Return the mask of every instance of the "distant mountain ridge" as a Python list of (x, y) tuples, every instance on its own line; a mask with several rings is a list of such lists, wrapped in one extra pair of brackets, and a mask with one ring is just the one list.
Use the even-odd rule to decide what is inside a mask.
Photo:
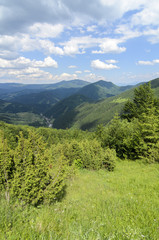
[[(116, 112), (120, 113), (120, 112), (127, 100), (133, 98), (133, 89), (137, 86), (118, 86), (112, 83), (101, 80), (95, 83), (91, 83), (75, 79), (77, 80), (64, 81), (54, 84), (43, 84), (33, 85), (15, 84), (17, 83), (0, 84), (0, 120), (16, 124), (24, 124), (36, 126), (52, 126), (55, 128), (80, 128), (84, 130), (88, 129), (90, 130), (95, 129), (97, 125), (101, 123), (105, 124), (111, 120)], [(159, 96), (159, 79), (155, 79), (151, 81), (151, 85), (156, 95)]]
[(129, 86), (120, 87), (116, 85), (111, 82), (103, 81), (105, 80), (101, 80), (96, 82), (85, 86), (78, 91), (78, 94), (83, 95), (86, 97), (90, 98), (91, 100), (96, 101), (101, 100), (108, 97), (114, 96), (121, 93), (122, 92), (131, 88), (135, 86), (127, 85)]
[(12, 98), (23, 95), (33, 93), (39, 93), (44, 91), (53, 90), (60, 88), (80, 88), (89, 84), (91, 83), (82, 80), (76, 79), (75, 80), (65, 81), (61, 81), (57, 83), (49, 84), (28, 84), (10, 83), (0, 83), (0, 99), (7, 100), (12, 100)]

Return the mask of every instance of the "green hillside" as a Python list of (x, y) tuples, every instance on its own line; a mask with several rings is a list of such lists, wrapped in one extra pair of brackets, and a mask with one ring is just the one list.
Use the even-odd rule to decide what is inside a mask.
[[(32, 106), (30, 108), (30, 106), (18, 103), (12, 103), (2, 100), (0, 100), (0, 120), (8, 123), (15, 124), (29, 125), (38, 127), (41, 126), (49, 126), (50, 124), (50, 123), (47, 118), (42, 115), (38, 114), (35, 112), (33, 112), (33, 110), (40, 111), (40, 107), (42, 111), (42, 105)], [(46, 108), (45, 109), (46, 111)]]
[[(51, 115), (55, 117), (55, 121), (54, 122), (53, 127), (58, 128), (69, 128), (67, 127), (79, 128), (83, 130), (87, 130), (85, 129), (91, 130), (95, 128), (99, 124), (105, 124), (109, 122), (114, 116), (116, 113), (120, 112), (124, 105), (127, 100), (131, 97), (133, 97), (133, 90), (129, 90), (117, 96), (106, 98), (105, 100), (99, 101), (95, 103), (91, 102), (83, 102), (82, 104), (78, 104), (75, 108), (70, 111), (69, 110), (68, 105), (64, 107), (68, 109), (66, 110), (60, 118), (56, 119), (56, 115)], [(65, 125), (62, 123), (66, 120), (64, 119), (70, 119), (70, 122), (65, 123)], [(59, 105), (61, 102), (57, 104)]]
[[(77, 105), (73, 110), (73, 113), (69, 111), (64, 112), (60, 119), (59, 117), (57, 126), (55, 120), (55, 125), (52, 125), (56, 128), (67, 128), (65, 127), (79, 128), (83, 130), (93, 130), (100, 124), (106, 124), (113, 118), (115, 114), (119, 113), (120, 114), (125, 104), (128, 99), (132, 99), (134, 94), (134, 88), (132, 88), (116, 96), (110, 97), (95, 103), (89, 102), (85, 102), (82, 104)], [(151, 80), (151, 84), (153, 89), (156, 96), (159, 97), (159, 79)], [(71, 115), (71, 121), (64, 124), (63, 125), (64, 120), (69, 118), (69, 120)]]
[(26, 105), (41, 104), (52, 105), (65, 98), (75, 93), (80, 89), (78, 88), (59, 88), (57, 89), (44, 91), (39, 93), (35, 93), (27, 94), (15, 97), (12, 100), (12, 102), (18, 102)]
[(73, 95), (59, 102), (50, 109), (49, 110), (49, 111), (45, 113), (45, 116), (49, 118), (54, 119), (54, 121), (53, 125), (55, 128), (59, 128), (63, 129), (71, 127), (73, 122), (72, 122), (74, 118), (77, 114), (76, 109), (78, 106), (90, 101), (89, 99), (82, 95), (81, 95), (75, 94), (77, 95)]
[[(132, 99), (134, 90), (131, 86), (119, 87), (110, 82), (98, 81), (98, 82), (85, 86), (80, 89), (75, 87), (69, 88), (59, 88), (52, 90), (46, 90), (39, 93), (25, 94), (14, 97), (11, 99), (17, 102), (12, 102), (0, 100), (0, 120), (10, 123), (19, 124), (26, 124), (36, 126), (50, 126), (53, 122), (53, 127), (58, 129), (73, 128), (79, 128), (83, 130), (93, 130), (100, 124), (106, 124), (113, 118), (116, 113), (120, 113), (128, 99)], [(159, 78), (151, 81), (151, 86), (154, 91), (156, 96), (159, 96)], [(87, 82), (77, 80), (67, 82), (68, 86), (72, 84), (81, 86)], [(66, 83), (65, 81), (55, 84), (56, 87)], [(13, 88), (20, 86), (15, 84)], [(31, 88), (35, 88), (34, 84)], [(118, 92), (123, 91), (122, 94)], [(111, 95), (117, 95), (112, 97)]]
[(108, 82), (101, 80), (100, 81), (90, 84), (82, 88), (78, 91), (78, 94), (83, 95), (89, 98), (94, 101), (96, 101), (107, 98), (108, 97), (114, 96), (118, 94), (127, 90), (128, 89), (132, 88), (134, 86), (128, 85), (130, 86), (120, 87), (116, 85), (111, 82)]

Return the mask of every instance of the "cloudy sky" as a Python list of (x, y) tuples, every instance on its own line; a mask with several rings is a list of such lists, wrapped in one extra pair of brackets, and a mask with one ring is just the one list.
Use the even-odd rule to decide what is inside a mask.
[(93, 82), (101, 79), (112, 82), (118, 85), (136, 84), (141, 81), (147, 81), (159, 77), (159, 0), (54, 0), (0, 0), (0, 82), (37, 83), (53, 83), (62, 80), (81, 79)]

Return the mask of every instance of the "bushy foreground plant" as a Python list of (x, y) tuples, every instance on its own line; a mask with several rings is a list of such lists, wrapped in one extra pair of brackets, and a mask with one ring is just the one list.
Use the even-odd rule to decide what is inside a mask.
[(53, 202), (57, 200), (63, 195), (65, 187), (65, 181), (67, 173), (67, 161), (64, 161), (64, 159), (58, 159), (58, 164), (54, 159), (50, 159), (48, 154), (46, 154), (45, 145), (41, 138), (34, 132), (30, 131), (27, 139), (23, 137), (23, 134), (21, 133), (18, 141), (18, 145), (14, 151), (8, 148), (6, 140), (5, 141), (1, 135), (0, 148), (0, 187), (2, 191), (4, 190), (8, 200), (10, 197), (15, 198), (25, 204), (29, 203), (36, 206), (41, 203), (45, 202), (49, 203)]
[(95, 139), (91, 140), (92, 141), (85, 139), (87, 140), (78, 141), (74, 140), (70, 142), (66, 141), (65, 143), (61, 144), (60, 143), (55, 146), (54, 145), (51, 149), (52, 155), (57, 157), (61, 155), (65, 157), (68, 161), (69, 165), (74, 165), (80, 168), (84, 168), (96, 170), (97, 169), (104, 168), (109, 170), (113, 170), (115, 166), (116, 154), (115, 150), (107, 149), (103, 149), (101, 146), (100, 142)]

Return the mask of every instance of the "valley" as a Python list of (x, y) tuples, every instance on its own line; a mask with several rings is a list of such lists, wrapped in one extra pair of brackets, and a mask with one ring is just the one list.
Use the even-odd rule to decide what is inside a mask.
[[(132, 99), (133, 95), (133, 90), (136, 86), (131, 85), (125, 86), (118, 86), (112, 83), (101, 80), (95, 83), (91, 83), (77, 79), (75, 80), (67, 81), (63, 81), (53, 84), (35, 84), (31, 85), (19, 84), (9, 84), (11, 83), (0, 84), (0, 120), (4, 121), (8, 123), (27, 125), (38, 127), (40, 126), (51, 127), (59, 129), (74, 128), (85, 130), (93, 130), (100, 124), (106, 124), (113, 118), (115, 114), (121, 113), (121, 110), (128, 99)], [(159, 94), (159, 79), (155, 79), (150, 82), (157, 97)]]

